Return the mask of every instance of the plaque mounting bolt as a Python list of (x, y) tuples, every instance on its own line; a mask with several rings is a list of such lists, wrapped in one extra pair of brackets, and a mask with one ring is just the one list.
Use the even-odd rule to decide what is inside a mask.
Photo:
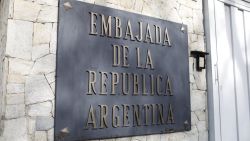
[(68, 10), (72, 8), (72, 6), (70, 2), (65, 2), (63, 5), (65, 10), (67, 11)]
[(186, 120), (184, 123), (184, 127), (187, 132), (189, 129), (189, 122)]
[(185, 28), (182, 24), (181, 29), (181, 31), (184, 32), (185, 30)]

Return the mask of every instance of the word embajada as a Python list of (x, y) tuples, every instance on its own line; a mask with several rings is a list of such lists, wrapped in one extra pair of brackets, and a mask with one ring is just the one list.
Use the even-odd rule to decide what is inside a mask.
[[(122, 19), (118, 17), (105, 16), (104, 14), (101, 14), (93, 12), (89, 12), (90, 14), (90, 35), (95, 35), (106, 36), (111, 38), (113, 37), (118, 39), (122, 38), (126, 40), (130, 39), (131, 41), (135, 41), (154, 44), (162, 44), (163, 46), (167, 46), (171, 47), (171, 42), (169, 36), (167, 27), (164, 28), (164, 31), (162, 31), (162, 27), (157, 25), (151, 25), (148, 23), (143, 23), (142, 21), (138, 21), (137, 24), (139, 25), (133, 25), (130, 20), (129, 18), (126, 22), (125, 20), (125, 27), (124, 25), (124, 21), (120, 20)], [(134, 33), (133, 28), (134, 27), (138, 28), (138, 33)], [(146, 24), (146, 28), (144, 30), (143, 28), (144, 24)], [(111, 28), (114, 27), (114, 29)], [(115, 32), (112, 31), (114, 30)], [(154, 39), (153, 37), (154, 34)]]

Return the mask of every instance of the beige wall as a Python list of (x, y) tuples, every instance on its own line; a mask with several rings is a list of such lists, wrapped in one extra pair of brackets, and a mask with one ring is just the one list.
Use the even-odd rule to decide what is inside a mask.
[[(54, 119), (55, 69), (57, 25), (57, 20), (58, 0), (10, 0), (6, 50), (5, 59), (8, 65), (5, 69), (7, 76), (7, 93), (4, 98), (6, 103), (4, 119), (4, 131), (0, 137), (0, 141), (53, 141)], [(80, 0), (87, 2), (132, 12), (155, 17), (176, 22), (183, 23), (188, 25), (189, 46), (189, 50), (205, 50), (203, 25), (202, 4), (202, 0)], [(192, 129), (192, 131), (169, 134), (154, 135), (133, 137), (117, 139), (112, 139), (109, 141), (131, 141), (129, 140), (152, 141), (207, 141), (207, 127), (206, 84), (205, 71), (197, 72), (195, 69), (194, 59), (190, 56), (190, 74)]]

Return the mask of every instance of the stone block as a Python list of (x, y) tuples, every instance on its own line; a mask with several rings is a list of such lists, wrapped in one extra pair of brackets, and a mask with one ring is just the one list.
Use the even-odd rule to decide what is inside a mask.
[(58, 0), (36, 0), (36, 2), (40, 4), (45, 5), (58, 6)]
[(206, 131), (202, 132), (199, 132), (199, 141), (208, 141), (208, 132)]
[(47, 80), (49, 83), (50, 84), (53, 82), (55, 82), (55, 72), (53, 72), (45, 75)]
[(191, 130), (184, 133), (188, 136), (197, 135), (198, 134), (198, 130), (196, 126), (197, 125), (192, 125), (191, 128)]
[(182, 18), (182, 20), (183, 24), (187, 25), (188, 34), (189, 33), (194, 33), (193, 20), (193, 19), (189, 17), (187, 18)]
[(52, 6), (43, 5), (37, 19), (38, 22), (46, 23), (47, 22), (57, 22), (57, 18), (58, 12), (57, 14), (58, 10), (58, 7)]
[(178, 12), (177, 8), (174, 8), (170, 10), (165, 17), (166, 20), (167, 18), (167, 20), (175, 22), (182, 23), (182, 20)]
[(27, 122), (25, 118), (20, 118), (16, 119), (6, 120), (4, 122), (4, 127), (5, 127), (3, 132), (3, 136), (5, 140), (3, 141), (26, 141), (28, 140), (27, 135)]
[(126, 138), (122, 137), (124, 138), (118, 138), (114, 141), (131, 141), (131, 137), (124, 137)]
[(52, 101), (52, 117), (55, 117), (55, 101)]
[(190, 80), (190, 83), (195, 83), (195, 80), (193, 74), (190, 74), (190, 78), (189, 76)]
[(35, 141), (47, 141), (47, 135), (46, 131), (36, 131), (35, 134)]
[(159, 11), (160, 6), (159, 8), (159, 5), (157, 3), (153, 4), (152, 5), (152, 1), (144, 1), (144, 4), (142, 10), (142, 14), (149, 15), (147, 16), (152, 16), (158, 18), (160, 18), (162, 14), (161, 13), (163, 12)]
[[(136, 0), (121, 0), (118, 2), (118, 6), (119, 4), (120, 6), (125, 8), (126, 9), (132, 9), (134, 5)], [(115, 4), (115, 2), (112, 3)], [(115, 0), (111, 0), (113, 1)]]
[(178, 4), (179, 2), (180, 4), (193, 9), (197, 9), (201, 10), (202, 8), (202, 0), (178, 0)]
[(160, 141), (168, 141), (168, 134), (161, 134), (160, 137)]
[(168, 141), (185, 141), (185, 138), (187, 138), (185, 133), (181, 132), (177, 133), (169, 134), (169, 136)]
[[(199, 140), (198, 135), (198, 133), (194, 134), (184, 137), (186, 138), (180, 141), (199, 141), (198, 138)], [(177, 141), (179, 141), (178, 139)]]
[(33, 45), (45, 44), (49, 44), (50, 42), (51, 35), (52, 29), (52, 23), (35, 23), (34, 26), (34, 32)]
[(200, 72), (195, 72), (194, 74), (195, 82), (197, 86), (198, 91), (199, 90), (201, 90), (205, 91), (206, 89), (206, 85), (207, 87), (206, 82), (206, 72), (207, 71), (203, 70)]
[(55, 94), (55, 82), (52, 82), (50, 85), (51, 88), (54, 94)]
[[(25, 83), (25, 76), (17, 74), (9, 74), (8, 77), (8, 83)], [(14, 67), (13, 65), (12, 69)]]
[(205, 121), (206, 119), (206, 112), (205, 111), (207, 110), (198, 110), (196, 111), (195, 112), (195, 113), (200, 121)]
[(18, 104), (24, 104), (24, 94), (23, 93), (21, 94), (16, 94), (6, 95), (6, 103), (7, 105)]
[(149, 141), (160, 141), (160, 135), (156, 135), (158, 134), (154, 135), (150, 135), (146, 136), (146, 140)]
[(198, 34), (203, 34), (204, 33), (203, 18), (203, 13), (202, 12), (204, 11), (200, 10), (193, 10), (193, 18), (194, 32)]
[(198, 35), (193, 33), (189, 33), (188, 35), (189, 41), (189, 45), (194, 42), (197, 42), (198, 40)]
[(87, 3), (92, 3), (92, 1), (93, 1), (94, 4), (101, 5), (106, 5), (106, 1), (104, 0), (79, 0), (80, 1), (89, 2)]
[(26, 104), (30, 104), (35, 103), (42, 102), (55, 99), (52, 91), (49, 85), (46, 80), (44, 75), (32, 75), (27, 77), (25, 87), (25, 95), (26, 93), (25, 102)]
[(8, 18), (11, 19), (13, 18), (14, 10), (14, 0), (9, 0), (9, 11)]
[(204, 36), (200, 35), (197, 35), (197, 37), (196, 41), (194, 41), (191, 43), (189, 45), (190, 50), (195, 51), (205, 51), (205, 42), (204, 44), (205, 40), (204, 42)]
[(15, 0), (14, 5), (14, 19), (24, 20), (31, 21), (36, 21), (36, 20), (41, 9), (41, 5), (40, 5), (35, 2), (28, 1), (22, 0)]
[[(11, 57), (15, 57), (27, 60), (30, 60), (31, 58), (32, 41), (33, 29), (33, 22), (14, 20), (10, 20), (9, 18), (8, 23), (7, 37), (6, 50), (6, 55)], [(28, 12), (30, 12), (29, 10)]]
[(142, 0), (136, 0), (133, 8), (135, 11), (141, 12), (142, 10), (144, 1)]
[(85, 3), (90, 3), (94, 4), (95, 2), (96, 1), (98, 0), (77, 0), (78, 1), (87, 2)]
[(32, 48), (32, 59), (33, 61), (38, 59), (44, 56), (49, 54), (50, 50), (49, 44), (42, 44), (34, 46)]
[(201, 21), (196, 21), (198, 22), (193, 22), (194, 29), (194, 33), (199, 34), (203, 36), (204, 35), (204, 31), (203, 22)]
[(8, 85), (7, 83), (7, 93), (10, 94), (24, 93), (24, 84), (9, 83)]
[(197, 126), (198, 131), (201, 132), (206, 131), (207, 130), (207, 126), (206, 121), (199, 121), (196, 126)]
[(50, 128), (52, 129), (48, 130), (47, 137), (48, 135), (48, 141), (54, 141), (54, 128)]
[(36, 118), (36, 131), (46, 131), (52, 128), (53, 128), (54, 124), (54, 118), (51, 117), (39, 116)]
[(30, 74), (33, 64), (33, 62), (31, 61), (26, 61), (21, 59), (11, 58), (9, 60), (9, 74), (18, 74), (25, 75)]
[(193, 16), (192, 11), (193, 13), (192, 8), (187, 7), (183, 5), (181, 5), (179, 10), (179, 14), (182, 19), (187, 18), (192, 18)]
[(28, 108), (28, 115), (31, 116), (51, 116), (52, 107), (52, 103), (50, 102), (42, 102), (44, 103), (40, 103), (29, 105)]
[(7, 105), (6, 108), (5, 114), (5, 118), (8, 119), (23, 117), (25, 114), (25, 106), (24, 104), (21, 104), (17, 105)]
[[(117, 139), (104, 139), (106, 140), (102, 140), (105, 141), (115, 141)], [(101, 141), (101, 140), (100, 139), (100, 141)]]
[(50, 73), (55, 71), (56, 63), (56, 56), (54, 54), (50, 54), (45, 56), (41, 58), (40, 58), (37, 60), (36, 61), (34, 65), (32, 70), (32, 74), (45, 74)]
[(197, 124), (199, 120), (195, 113), (193, 112), (191, 112), (191, 125), (196, 125)]
[(52, 31), (51, 34), (50, 49), (50, 53), (55, 54), (56, 54), (57, 46), (57, 23), (53, 23)]
[(31, 118), (29, 118), (28, 121), (28, 133), (30, 134), (34, 134), (36, 130), (36, 120)]
[(196, 91), (191, 91), (191, 111), (193, 111), (205, 109), (206, 105), (205, 107), (206, 103), (206, 98), (205, 93), (204, 91), (194, 90)]
[(132, 137), (131, 141), (146, 141), (146, 136), (135, 136), (133, 137)]

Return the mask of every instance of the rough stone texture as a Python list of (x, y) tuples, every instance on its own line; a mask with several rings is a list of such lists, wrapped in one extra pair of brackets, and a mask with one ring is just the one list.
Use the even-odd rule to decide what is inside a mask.
[(9, 59), (9, 73), (12, 74), (16, 74), (25, 75), (29, 74), (32, 68), (33, 64), (34, 63), (30, 61), (26, 61), (21, 59), (14, 58), (10, 58), (12, 59)]
[(36, 131), (35, 134), (35, 140), (33, 141), (47, 141), (47, 133), (44, 131)]
[(47, 5), (56, 6), (57, 8), (58, 4), (58, 0), (36, 0), (37, 2), (38, 3), (43, 5)]
[(6, 103), (7, 105), (18, 104), (24, 104), (24, 94), (22, 93), (23, 94), (18, 94), (6, 95)]
[(45, 102), (43, 103), (33, 104), (28, 106), (28, 115), (31, 116), (51, 116), (52, 108), (52, 103), (50, 102)]
[(2, 141), (27, 141), (27, 123), (26, 118), (18, 118), (20, 119), (15, 119), (7, 120), (4, 122), (4, 126), (3, 139)]
[(50, 85), (51, 88), (54, 94), (55, 94), (55, 82), (52, 82)]
[(39, 14), (37, 21), (40, 22), (57, 22), (57, 14), (58, 8), (53, 6), (51, 6), (43, 5)]
[(25, 83), (25, 77), (23, 75), (15, 74), (9, 74), (8, 77), (8, 82), (11, 83)]
[(45, 56), (41, 58), (40, 58), (37, 60), (36, 61), (34, 65), (32, 70), (32, 74), (40, 74), (49, 73), (55, 71), (56, 60), (56, 56), (54, 54), (50, 54)]
[(24, 84), (19, 84), (11, 83), (7, 85), (7, 93), (9, 94), (24, 93)]
[(131, 138), (131, 141), (146, 141), (146, 136), (135, 136)]
[(34, 26), (34, 32), (33, 45), (44, 44), (48, 44), (50, 43), (50, 39), (52, 30), (52, 24), (50, 23), (35, 23)]
[(32, 48), (32, 60), (34, 60), (34, 61), (44, 56), (49, 54), (50, 50), (49, 44), (39, 44), (41, 45), (37, 45)]
[(191, 98), (191, 102), (192, 100), (191, 105), (191, 111), (204, 110), (206, 106), (205, 96), (206, 98), (205, 92), (201, 91), (194, 90), (196, 91), (192, 91)]
[(17, 19), (31, 21), (36, 21), (38, 15), (41, 9), (41, 6), (40, 5), (36, 3), (31, 1), (19, 0), (15, 0), (14, 7), (14, 19)]
[(25, 87), (25, 94), (26, 92), (25, 102), (26, 104), (30, 104), (34, 103), (43, 102), (48, 100), (52, 100), (54, 97), (53, 93), (49, 85), (46, 80), (44, 75), (32, 75), (27, 77)]
[(124, 138), (117, 138), (116, 141), (131, 141), (131, 137), (126, 137)]
[[(0, 129), (0, 141), (53, 141), (54, 132), (53, 123), (55, 104), (54, 98), (55, 90), (55, 77), (57, 41), (57, 20), (58, 0), (9, 0), (8, 12), (5, 23), (0, 23), (0, 26), (6, 28), (7, 18), (8, 16), (8, 31), (5, 30), (5, 35), (1, 33), (4, 28), (0, 28), (1, 43), (0, 41), (0, 59), (5, 61), (5, 68), (7, 84), (2, 85), (8, 88), (7, 90), (8, 94), (4, 97), (6, 106), (2, 106), (6, 113), (4, 117), (11, 118), (16, 118), (18, 119), (5, 120), (4, 123), (5, 126), (2, 137)], [(181, 23), (188, 25), (188, 37), (189, 51), (194, 50), (205, 51), (203, 21), (202, 4), (202, 0), (158, 0), (154, 1), (150, 0), (78, 0), (86, 2), (123, 10)], [(205, 71), (199, 72), (195, 71), (195, 60), (190, 56), (189, 63), (190, 78), (192, 130), (188, 132), (143, 136), (136, 136), (132, 137), (111, 139), (102, 141), (208, 141), (206, 94), (206, 75)], [(3, 67), (0, 61), (0, 81), (3, 77), (1, 72)], [(4, 39), (7, 41), (5, 55), (2, 46), (5, 46)], [(0, 86), (0, 101), (1, 97), (1, 84)]]
[(57, 42), (57, 23), (53, 23), (53, 25), (51, 35), (50, 49), (50, 53), (55, 54), (56, 54)]
[(48, 130), (48, 134), (47, 132), (48, 136), (48, 141), (54, 141), (54, 128), (50, 128), (52, 129)]
[(9, 20), (8, 22), (8, 26), (6, 50), (6, 55), (11, 57), (22, 58), (20, 59), (30, 60), (31, 58), (32, 40), (33, 28), (33, 24), (32, 22), (16, 20)]
[(36, 120), (32, 118), (29, 118), (28, 121), (28, 132), (29, 134), (33, 134), (35, 132), (36, 124)]
[(146, 139), (146, 141), (160, 141), (160, 137), (162, 136), (159, 135), (148, 135)]
[(201, 121), (205, 121), (207, 116), (206, 115), (206, 110), (199, 110), (195, 111), (195, 113), (196, 114), (198, 119)]
[(55, 82), (55, 72), (51, 72), (53, 73), (46, 74), (46, 78), (49, 83), (52, 84), (50, 83)]
[[(6, 58), (3, 60), (3, 64), (2, 71), (4, 71), (0, 73), (0, 89), (1, 87), (0, 92), (0, 116), (3, 117), (4, 117), (5, 110), (6, 106), (5, 96), (7, 92), (6, 91), (7, 80), (8, 64), (8, 58)], [(2, 117), (0, 120), (0, 139), (3, 138), (5, 138), (1, 136), (3, 132), (4, 128), (4, 120)]]
[[(0, 3), (0, 117), (4, 116), (3, 115), (5, 110), (5, 103), (4, 99), (5, 99), (6, 80), (7, 72), (5, 66), (5, 61), (8, 59), (5, 59), (5, 55), (7, 36), (7, 27), (9, 8), (9, 1), (7, 0), (1, 0)], [(3, 125), (4, 121), (0, 118), (0, 139), (1, 141), (1, 136), (3, 128)]]
[(20, 104), (18, 105), (7, 105), (6, 107), (5, 118), (8, 119), (23, 117), (25, 114), (25, 106), (24, 104)]
[(36, 130), (39, 131), (46, 131), (52, 128), (53, 128), (54, 124), (54, 118), (50, 117), (51, 116), (47, 117), (41, 116), (39, 117), (37, 117), (36, 120)]

